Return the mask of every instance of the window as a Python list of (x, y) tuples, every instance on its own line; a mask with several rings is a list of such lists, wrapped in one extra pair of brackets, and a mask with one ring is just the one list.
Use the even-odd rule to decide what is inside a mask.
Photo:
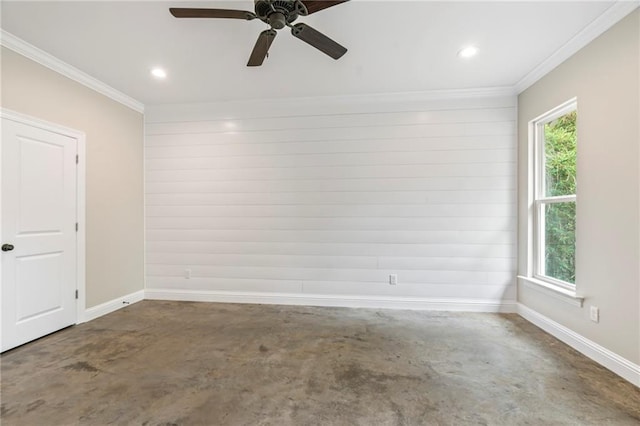
[(532, 122), (533, 152), (534, 159), (533, 163), (532, 244), (532, 274), (534, 278), (556, 286), (571, 290), (575, 290), (576, 214), (576, 189), (577, 103), (573, 100), (545, 114)]

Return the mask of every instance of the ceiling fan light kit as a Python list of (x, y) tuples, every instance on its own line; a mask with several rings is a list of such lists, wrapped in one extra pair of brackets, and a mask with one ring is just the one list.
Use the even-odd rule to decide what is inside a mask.
[(170, 8), (170, 13), (177, 18), (209, 18), (250, 20), (259, 19), (269, 25), (270, 29), (261, 32), (250, 56), (247, 66), (261, 66), (277, 34), (277, 31), (287, 26), (291, 28), (292, 35), (324, 53), (332, 58), (337, 60), (346, 53), (347, 49), (325, 35), (304, 23), (292, 24), (300, 16), (305, 16), (348, 1), (349, 0), (254, 0), (254, 12), (225, 9), (177, 8)]

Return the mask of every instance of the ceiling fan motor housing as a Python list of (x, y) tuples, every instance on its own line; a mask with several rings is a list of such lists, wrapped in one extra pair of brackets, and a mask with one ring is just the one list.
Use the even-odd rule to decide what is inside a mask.
[(300, 2), (296, 0), (255, 0), (255, 12), (258, 18), (275, 29), (280, 29), (289, 24), (295, 21), (300, 14), (305, 15), (307, 11), (304, 5)]
[(347, 49), (317, 30), (303, 23), (291, 24), (300, 16), (306, 16), (339, 4), (344, 3), (350, 0), (254, 0), (255, 13), (243, 10), (227, 9), (179, 8), (169, 8), (170, 13), (177, 18), (208, 18), (245, 20), (250, 21), (257, 18), (269, 25), (270, 28), (261, 32), (255, 44), (246, 66), (253, 67), (262, 65), (268, 55), (269, 49), (277, 34), (277, 31), (287, 26), (291, 28), (291, 34), (302, 41), (324, 53), (334, 59), (338, 59), (346, 53)]

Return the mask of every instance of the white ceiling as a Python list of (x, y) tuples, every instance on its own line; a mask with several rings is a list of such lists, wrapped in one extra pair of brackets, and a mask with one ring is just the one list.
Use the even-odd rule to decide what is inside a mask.
[[(568, 2), (486, 2), (378, 1), (356, 0), (299, 19), (328, 35), (350, 49), (342, 59), (335, 61), (295, 38), (285, 29), (280, 32), (263, 67), (249, 68), (245, 66), (256, 37), (267, 26), (258, 20), (175, 19), (168, 13), (169, 7), (211, 7), (253, 10), (252, 0), (195, 2), (178, 0), (172, 2), (86, 1), (58, 2), (6, 1), (2, 3), (2, 28), (7, 31), (147, 105), (266, 98), (300, 97), (513, 86), (612, 6), (613, 2), (576, 1)], [(480, 52), (474, 59), (462, 60), (455, 53), (466, 44), (478, 45)], [(150, 78), (150, 68), (162, 65), (170, 75), (164, 82)]]

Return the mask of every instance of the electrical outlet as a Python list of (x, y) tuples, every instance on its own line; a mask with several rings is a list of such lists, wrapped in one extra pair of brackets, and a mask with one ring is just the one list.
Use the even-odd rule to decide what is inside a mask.
[(389, 277), (389, 284), (392, 285), (397, 285), (398, 281), (398, 278), (397, 274), (390, 274)]
[(185, 269), (184, 272), (184, 278), (186, 279), (190, 279), (191, 277), (191, 269)]
[(590, 309), (590, 319), (594, 322), (599, 322), (599, 308), (595, 306), (591, 306)]

